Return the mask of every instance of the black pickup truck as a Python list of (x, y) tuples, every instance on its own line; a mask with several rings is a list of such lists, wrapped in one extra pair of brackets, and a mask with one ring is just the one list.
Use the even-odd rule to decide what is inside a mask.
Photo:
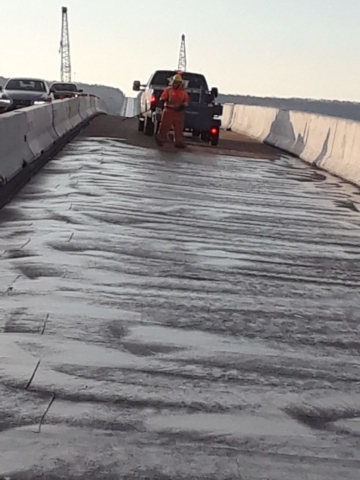
[(54, 100), (72, 98), (79, 96), (78, 95), (84, 92), (82, 89), (78, 89), (76, 84), (73, 83), (55, 82), (50, 86), (50, 91), (54, 96)]
[[(182, 72), (184, 86), (189, 94), (190, 98), (190, 103), (185, 113), (185, 123), (184, 132), (189, 132), (196, 137), (201, 137), (201, 140), (214, 146), (218, 145), (221, 121), (218, 117), (222, 116), (223, 106), (214, 102), (218, 95), (218, 89), (213, 87), (210, 91), (205, 77), (201, 74), (186, 72)], [(173, 77), (179, 71), (161, 70), (157, 70), (150, 78), (147, 84), (143, 85), (138, 81), (133, 82), (133, 90), (137, 92), (142, 92), (140, 98), (140, 112), (138, 118), (138, 130), (142, 132), (146, 135), (151, 136), (158, 133), (162, 110), (161, 108), (160, 97), (165, 88), (168, 87)]]

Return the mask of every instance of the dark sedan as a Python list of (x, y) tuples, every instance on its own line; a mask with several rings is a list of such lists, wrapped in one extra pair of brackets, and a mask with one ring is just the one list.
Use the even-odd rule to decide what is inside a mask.
[(14, 78), (9, 80), (4, 87), (0, 87), (0, 100), (10, 100), (11, 104), (8, 111), (35, 105), (39, 105), (51, 102), (52, 100), (52, 96), (45, 81), (37, 79), (21, 78)]
[(83, 90), (78, 90), (76, 84), (72, 83), (56, 82), (58, 83), (53, 83), (50, 88), (50, 91), (54, 97), (55, 100), (61, 99), (65, 99), (77, 97), (79, 94), (83, 92)]

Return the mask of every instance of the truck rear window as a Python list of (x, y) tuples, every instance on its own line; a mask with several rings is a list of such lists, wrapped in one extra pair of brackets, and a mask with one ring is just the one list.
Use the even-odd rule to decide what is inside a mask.
[[(185, 87), (191, 89), (201, 89), (208, 90), (208, 86), (204, 76), (203, 75), (184, 72), (182, 76), (183, 76)], [(157, 71), (153, 77), (150, 83), (152, 85), (156, 85), (165, 87), (168, 86), (171, 79), (178, 71)]]

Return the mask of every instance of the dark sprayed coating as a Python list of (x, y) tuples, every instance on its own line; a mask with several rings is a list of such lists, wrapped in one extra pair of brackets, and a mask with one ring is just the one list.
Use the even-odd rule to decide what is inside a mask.
[[(185, 139), (187, 147), (187, 151), (194, 153), (198, 152), (204, 154), (221, 154), (251, 158), (277, 159), (281, 156), (279, 150), (250, 138), (230, 131), (221, 130), (220, 135), (220, 141), (218, 147), (212, 147), (197, 138), (185, 133)], [(130, 145), (148, 148), (156, 148), (155, 139), (137, 131), (137, 119), (122, 118), (108, 115), (100, 115), (92, 120), (90, 124), (82, 130), (80, 137), (102, 138), (103, 137), (122, 140)], [(161, 150), (166, 151), (173, 150), (172, 146), (168, 144)]]
[[(360, 468), (360, 343), (359, 339), (360, 273), (360, 224), (358, 190), (292, 159), (281, 156), (274, 160), (237, 158), (206, 152), (179, 153), (134, 147), (115, 140), (83, 137), (71, 144), (54, 160), (0, 213), (0, 478), (15, 480), (104, 479), (134, 479), (358, 480)], [(29, 390), (25, 388), (36, 368)]]

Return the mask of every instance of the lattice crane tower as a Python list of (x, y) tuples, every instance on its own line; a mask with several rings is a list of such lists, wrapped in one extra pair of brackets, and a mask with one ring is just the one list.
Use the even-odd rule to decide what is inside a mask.
[(71, 82), (71, 70), (70, 47), (69, 33), (68, 20), (68, 11), (67, 7), (62, 7), (62, 17), (61, 40), (60, 44), (61, 62), (61, 82)]
[(179, 71), (185, 72), (187, 67), (186, 48), (185, 37), (184, 33), (181, 38), (181, 43), (179, 59), (178, 68)]

